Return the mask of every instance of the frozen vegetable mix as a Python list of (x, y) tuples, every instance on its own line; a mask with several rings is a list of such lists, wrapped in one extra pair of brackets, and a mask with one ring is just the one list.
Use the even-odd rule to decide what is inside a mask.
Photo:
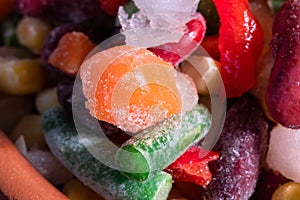
[(212, 200), (231, 199), (256, 200), (299, 199), (300, 142), (299, 133), (300, 124), (299, 99), (299, 55), (300, 0), (103, 0), (0, 0), (0, 199), (9, 200), (69, 199), (74, 200), (179, 200), (184, 199), (197, 200), (208, 199)]

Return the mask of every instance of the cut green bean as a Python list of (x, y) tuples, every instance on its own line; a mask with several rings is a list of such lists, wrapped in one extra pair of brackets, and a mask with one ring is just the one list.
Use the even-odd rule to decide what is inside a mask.
[(119, 167), (130, 178), (142, 181), (148, 179), (152, 173), (162, 170), (172, 163), (186, 151), (190, 146), (204, 137), (210, 128), (211, 120), (210, 114), (206, 107), (202, 105), (197, 105), (190, 111), (176, 115), (174, 115), (167, 119), (147, 129), (143, 130), (123, 144), (117, 153), (116, 161)]
[[(164, 172), (158, 172), (148, 180), (144, 182), (140, 182), (128, 179), (124, 174), (103, 164), (90, 154), (80, 140), (81, 139), (78, 135), (72, 119), (67, 115), (65, 111), (60, 108), (53, 108), (43, 113), (42, 118), (42, 122), (45, 139), (51, 150), (58, 160), (74, 174), (79, 179), (86, 185), (90, 187), (103, 196), (108, 199), (117, 200), (160, 200), (167, 199), (167, 197), (172, 185), (172, 176)], [(90, 141), (84, 141), (85, 144)]]

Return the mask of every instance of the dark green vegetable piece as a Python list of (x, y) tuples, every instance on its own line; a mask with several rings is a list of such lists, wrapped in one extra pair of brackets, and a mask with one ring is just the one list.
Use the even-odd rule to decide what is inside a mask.
[[(49, 147), (58, 160), (74, 174), (79, 179), (84, 183), (106, 198), (112, 200), (160, 200), (167, 199), (167, 197), (172, 185), (172, 176), (164, 172), (158, 172), (148, 180), (144, 182), (140, 182), (128, 179), (124, 174), (103, 164), (91, 155), (82, 143), (80, 138), (78, 135), (72, 119), (66, 113), (62, 108), (53, 108), (42, 114), (42, 124), (45, 138)], [(89, 143), (93, 146), (93, 141), (88, 141), (84, 140), (85, 144)]]
[(142, 131), (124, 143), (117, 153), (117, 157), (116, 159), (120, 168), (131, 178), (139, 180), (145, 180), (150, 177), (153, 172), (162, 170), (168, 166), (183, 154), (190, 146), (204, 137), (210, 128), (211, 120), (210, 114), (206, 107), (202, 105), (197, 105), (190, 111), (176, 115), (174, 115), (167, 119), (153, 126)]

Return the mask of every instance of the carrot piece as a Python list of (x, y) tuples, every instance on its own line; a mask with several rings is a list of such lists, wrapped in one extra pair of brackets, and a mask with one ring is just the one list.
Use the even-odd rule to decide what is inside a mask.
[(172, 175), (174, 181), (175, 180), (176, 181), (191, 182), (201, 186), (205, 187), (210, 183), (212, 179), (212, 175), (208, 166), (208, 162), (216, 160), (220, 157), (219, 156), (217, 152), (209, 151), (201, 148), (197, 146), (192, 146), (174, 162), (165, 169), (165, 171)]
[[(130, 53), (126, 54), (118, 58), (112, 62), (104, 72), (101, 77), (98, 83), (97, 91), (95, 95), (99, 102), (96, 108), (98, 110), (102, 110), (103, 112), (107, 111), (107, 107), (110, 111), (112, 108), (112, 104), (106, 100), (112, 101), (112, 96), (115, 90), (115, 87), (120, 78), (135, 68), (140, 67), (147, 64), (159, 64), (163, 66), (172, 67), (173, 69), (173, 66), (166, 62), (161, 59), (149, 51), (145, 49), (140, 49)], [(135, 111), (139, 111), (141, 115), (147, 115), (142, 111), (146, 111), (142, 108), (144, 107), (153, 105), (157, 103), (150, 100), (148, 102), (144, 102), (144, 105), (134, 104), (138, 106), (134, 108)], [(110, 113), (104, 116), (104, 120), (107, 120), (108, 122), (115, 123), (115, 120), (110, 117), (116, 118)], [(157, 96), (160, 94), (156, 92), (154, 88), (148, 90), (149, 93), (155, 92)], [(133, 104), (134, 101), (134, 95), (132, 95), (130, 99)], [(133, 116), (138, 118), (138, 115)], [(111, 76), (116, 78), (110, 78)], [(136, 89), (142, 89), (137, 87)], [(103, 105), (108, 105), (104, 107)], [(107, 85), (108, 89), (106, 90)], [(135, 81), (134, 79), (131, 81)], [(176, 107), (176, 105), (173, 106)]]
[(96, 45), (92, 42), (90, 40), (88, 36), (81, 32), (71, 32), (64, 35), (63, 35), (59, 42), (57, 47), (54, 50), (48, 59), (48, 62), (62, 71), (72, 76), (76, 75), (80, 66), (88, 54)]
[[(133, 120), (139, 121), (137, 117), (137, 119), (133, 118), (136, 116), (139, 117), (140, 113), (150, 114), (154, 116), (155, 114), (155, 109), (150, 105), (163, 105), (166, 110), (168, 110), (168, 112), (167, 116), (168, 118), (171, 114), (175, 114), (181, 112), (180, 108), (181, 106), (178, 98), (171, 92), (166, 87), (156, 84), (149, 84), (145, 87), (141, 87), (134, 91), (134, 92), (131, 97), (129, 102), (130, 108), (129, 113), (131, 113)], [(139, 122), (142, 126), (146, 127), (150, 125), (151, 121), (147, 120), (145, 116), (144, 121), (140, 122)]]
[[(156, 84), (152, 77), (155, 72), (155, 79), (165, 79), (170, 74), (177, 72), (170, 63), (164, 61), (148, 50), (144, 49), (126, 46), (118, 46), (113, 48), (97, 53), (82, 64), (81, 71), (81, 75), (83, 82), (83, 91), (88, 100), (86, 105), (92, 115), (98, 119), (117, 125), (122, 128), (133, 133), (149, 126), (158, 121), (164, 118), (156, 112), (160, 109), (167, 110), (166, 117), (181, 112), (181, 103), (178, 94), (171, 91), (177, 90), (171, 87), (175, 86), (174, 79), (171, 78), (169, 82), (165, 80), (165, 84)], [(127, 115), (123, 118), (124, 113), (114, 113), (114, 109), (120, 105), (124, 105), (129, 107)], [(136, 71), (142, 72), (141, 79), (145, 80), (145, 84), (140, 83), (139, 77), (132, 75)], [(134, 90), (125, 90), (133, 86), (135, 86)], [(124, 99), (129, 95), (129, 99)], [(121, 126), (118, 122), (122, 122)], [(129, 118), (131, 122), (127, 121)]]
[(4, 133), (0, 131), (0, 190), (11, 199), (24, 200), (67, 200), (69, 199), (65, 196), (45, 179), (37, 172), (34, 168), (19, 152), (15, 147), (12, 142), (8, 139)]

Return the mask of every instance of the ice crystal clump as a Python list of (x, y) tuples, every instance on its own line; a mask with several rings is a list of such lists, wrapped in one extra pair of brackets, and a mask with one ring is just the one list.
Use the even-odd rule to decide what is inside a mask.
[(195, 12), (196, 11), (199, 0), (163, 0), (165, 1), (159, 0), (135, 0), (134, 2), (144, 15), (145, 15), (149, 18), (152, 25), (162, 27), (174, 27), (183, 25), (192, 19), (191, 17)]
[(168, 0), (164, 1), (154, 0), (136, 0), (134, 1), (139, 10), (137, 13), (132, 14), (131, 18), (129, 20), (127, 15), (122, 6), (119, 10), (119, 20), (122, 27), (122, 32), (126, 37), (126, 43), (130, 45), (143, 47), (147, 48), (161, 45), (167, 43), (174, 42), (178, 42), (184, 34), (186, 28), (185, 24), (195, 17), (193, 16), (196, 11), (199, 0)]

